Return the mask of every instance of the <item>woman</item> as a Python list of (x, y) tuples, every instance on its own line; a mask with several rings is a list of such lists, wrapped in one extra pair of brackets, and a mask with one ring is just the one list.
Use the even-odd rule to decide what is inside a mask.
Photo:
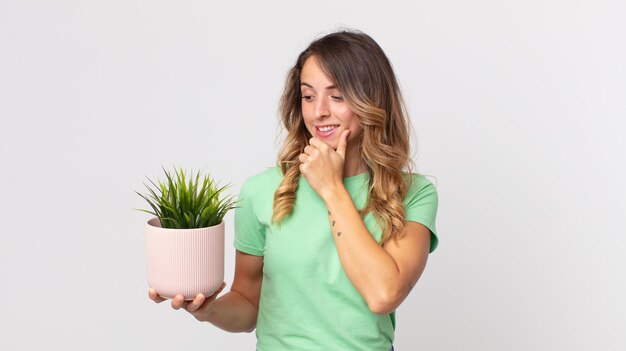
[[(231, 291), (216, 299), (221, 289), (209, 298), (199, 295), (189, 303), (178, 295), (172, 302), (173, 309), (183, 308), (202, 321), (207, 321), (229, 332), (257, 331), (257, 350), (392, 350), (395, 325), (395, 311), (415, 285), (424, 269), (428, 256), (437, 246), (435, 223), (438, 193), (432, 183), (422, 176), (411, 173), (409, 124), (397, 82), (390, 63), (379, 45), (366, 34), (355, 31), (340, 31), (325, 36), (311, 43), (300, 55), (288, 75), (280, 107), (282, 121), (288, 134), (278, 158), (278, 165), (248, 178), (241, 188), (235, 218), (236, 263), (234, 280)], [(157, 302), (164, 301), (150, 289), (150, 297)]]

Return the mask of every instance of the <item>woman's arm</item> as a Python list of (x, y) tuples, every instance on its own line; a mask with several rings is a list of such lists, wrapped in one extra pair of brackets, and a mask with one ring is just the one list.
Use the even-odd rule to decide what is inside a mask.
[(405, 222), (405, 235), (396, 241), (390, 240), (382, 247), (378, 244), (369, 232), (358, 212), (348, 192), (342, 184), (338, 184), (333, 191), (326, 192), (322, 197), (328, 210), (329, 220), (340, 260), (348, 278), (366, 301), (371, 311), (380, 314), (386, 314), (395, 310), (406, 297), (417, 282), (425, 267), (430, 249), (430, 230), (423, 225), (415, 222)]
[(206, 317), (207, 321), (224, 330), (231, 332), (250, 332), (254, 330), (256, 326), (262, 281), (263, 275), (262, 271), (263, 265), (263, 257), (251, 255), (236, 251), (236, 260), (235, 275), (232, 288), (228, 293), (219, 298), (211, 305)]
[(341, 263), (348, 278), (366, 301), (369, 307), (374, 313), (385, 314), (392, 312), (406, 297), (419, 278), (425, 267), (430, 248), (430, 231), (423, 225), (412, 222), (405, 222), (405, 234), (395, 242), (391, 241), (382, 247), (375, 241), (365, 225), (342, 181), (349, 131), (344, 129), (339, 139), (336, 151), (326, 143), (315, 137), (311, 138), (303, 153), (299, 155), (300, 170), (311, 186), (323, 199), (327, 208), (332, 231)]

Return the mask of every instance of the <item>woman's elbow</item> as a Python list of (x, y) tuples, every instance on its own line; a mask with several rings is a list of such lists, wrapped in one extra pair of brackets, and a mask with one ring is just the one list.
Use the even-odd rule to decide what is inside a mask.
[(403, 300), (404, 300), (405, 294), (395, 293), (391, 293), (389, 294), (383, 295), (375, 299), (370, 299), (372, 300), (366, 302), (371, 312), (378, 314), (388, 314), (394, 312)]

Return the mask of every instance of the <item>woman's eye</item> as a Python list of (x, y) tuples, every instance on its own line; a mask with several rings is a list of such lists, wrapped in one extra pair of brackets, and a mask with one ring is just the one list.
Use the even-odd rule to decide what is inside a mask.
[(343, 97), (341, 96), (333, 96), (332, 98), (338, 101), (343, 101)]
[(303, 96), (302, 98), (307, 101), (308, 101), (313, 97), (309, 96)]

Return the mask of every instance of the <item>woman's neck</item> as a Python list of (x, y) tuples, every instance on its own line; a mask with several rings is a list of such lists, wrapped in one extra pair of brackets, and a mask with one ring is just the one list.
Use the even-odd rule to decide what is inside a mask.
[(343, 178), (349, 177), (360, 174), (366, 171), (367, 169), (364, 163), (360, 154), (355, 150), (348, 148), (346, 151), (346, 156), (344, 162)]

